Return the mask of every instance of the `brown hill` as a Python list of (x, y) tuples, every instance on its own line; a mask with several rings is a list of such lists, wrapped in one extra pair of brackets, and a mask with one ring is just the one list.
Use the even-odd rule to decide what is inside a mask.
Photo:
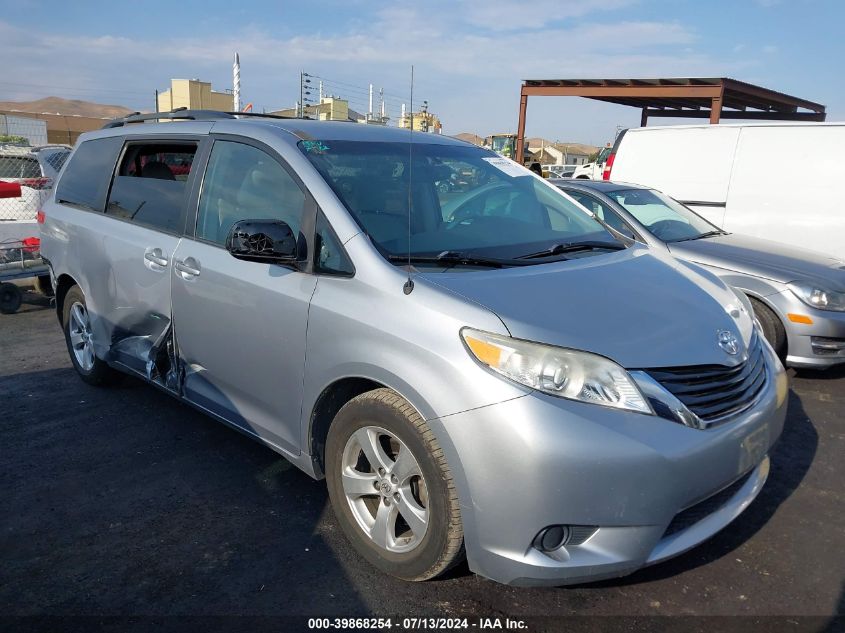
[(463, 133), (455, 134), (454, 137), (460, 140), (472, 143), (479, 146), (484, 146), (484, 138), (472, 133)]
[(0, 102), (0, 110), (11, 111), (17, 111), (33, 113), (60, 114), (64, 115), (100, 118), (118, 118), (133, 111), (120, 105), (108, 105), (78, 100), (70, 100), (57, 97), (48, 97), (28, 102)]

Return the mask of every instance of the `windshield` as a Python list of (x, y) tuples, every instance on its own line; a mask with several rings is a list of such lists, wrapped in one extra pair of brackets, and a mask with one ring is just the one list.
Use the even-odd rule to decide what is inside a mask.
[(638, 221), (647, 228), (658, 238), (667, 242), (690, 240), (722, 231), (673, 199), (657, 191), (642, 189), (631, 189), (607, 192), (606, 194), (626, 209)]
[(494, 136), (492, 139), (492, 149), (498, 153), (502, 153), (506, 150), (511, 150), (510, 145), (514, 137), (502, 136)]
[[(621, 246), (588, 212), (558, 190), (515, 163), (481, 148), (421, 143), (413, 145), (413, 163), (409, 169), (409, 144), (342, 141), (300, 141), (299, 146), (346, 206), (358, 223), (387, 257), (408, 255), (409, 241), (408, 210), (410, 198), (410, 255), (415, 256), (434, 256), (447, 252), (505, 259), (517, 258), (557, 246), (585, 241), (610, 243), (611, 248)], [(412, 170), (413, 187), (409, 196), (409, 181)], [(576, 256), (590, 254), (588, 248)]]

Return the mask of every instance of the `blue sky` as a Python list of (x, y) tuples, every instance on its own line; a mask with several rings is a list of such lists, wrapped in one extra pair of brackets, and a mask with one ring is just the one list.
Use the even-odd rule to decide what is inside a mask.
[[(827, 104), (830, 120), (845, 120), (845, 40), (840, 29), (845, 20), (845, 2), (838, 0), (543, 0), (520, 2), (504, 0), (402, 2), (342, 1), (233, 1), (117, 3), (113, 1), (39, 2), (32, 0), (0, 0), (0, 100), (25, 100), (51, 95), (152, 109), (155, 89), (167, 89), (170, 77), (200, 77), (219, 89), (231, 88), (231, 59), (236, 50), (242, 58), (242, 96), (259, 110), (291, 107), (297, 98), (300, 69), (326, 79), (326, 91), (349, 98), (354, 109), (366, 109), (366, 84), (385, 88), (389, 114), (397, 116), (401, 101), (407, 101), (409, 67), (416, 65), (416, 102), (427, 99), (449, 134), (467, 131), (485, 134), (515, 130), (521, 78), (704, 76), (729, 76)], [(536, 98), (529, 100), (528, 134), (554, 139), (599, 144), (612, 138), (617, 125), (638, 125), (639, 113), (631, 108), (576, 99)]]

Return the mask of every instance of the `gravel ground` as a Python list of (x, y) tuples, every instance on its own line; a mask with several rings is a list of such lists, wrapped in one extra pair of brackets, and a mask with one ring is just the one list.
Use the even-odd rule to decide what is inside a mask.
[[(145, 616), (238, 616), (469, 615), (489, 617), (574, 616), (650, 617), (625, 622), (669, 622), (654, 615), (755, 616), (721, 621), (763, 626), (762, 630), (843, 630), (845, 607), (845, 421), (845, 371), (792, 375), (787, 427), (772, 457), (772, 474), (760, 497), (729, 528), (686, 555), (619, 580), (565, 588), (530, 589), (505, 587), (474, 576), (464, 566), (443, 580), (419, 584), (404, 583), (376, 572), (347, 545), (330, 510), (324, 483), (312, 481), (274, 453), (134, 378), (111, 390), (85, 386), (73, 373), (54, 313), (43, 298), (30, 294), (21, 313), (0, 317), (0, 402), (2, 406), (0, 481), (0, 610), (7, 630), (24, 629), (28, 620), (9, 616), (132, 616), (139, 630), (147, 630)], [(564, 620), (528, 621), (538, 630)], [(712, 631), (714, 627), (694, 618), (689, 625)], [(239, 620), (254, 629), (260, 620)]]

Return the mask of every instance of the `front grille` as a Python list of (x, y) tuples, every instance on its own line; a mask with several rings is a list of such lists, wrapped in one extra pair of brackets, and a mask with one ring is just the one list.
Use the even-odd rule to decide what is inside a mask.
[(732, 484), (704, 500), (689, 507), (677, 514), (667, 528), (663, 536), (664, 538), (684, 530), (700, 521), (723, 507), (740, 489), (748, 480), (753, 471), (745, 474)]
[(765, 364), (762, 345), (755, 332), (752, 336), (747, 359), (737, 366), (707, 365), (652, 369), (646, 370), (648, 374), (683, 403), (686, 407), (700, 419), (707, 422), (737, 414), (751, 406), (766, 384)]

